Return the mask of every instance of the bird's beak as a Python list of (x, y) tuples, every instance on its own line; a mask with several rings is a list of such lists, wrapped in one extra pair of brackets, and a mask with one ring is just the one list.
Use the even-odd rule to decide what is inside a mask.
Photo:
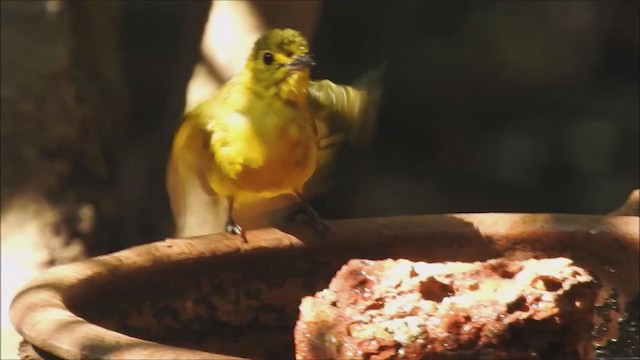
[(306, 68), (308, 68), (315, 65), (314, 61), (310, 55), (301, 55), (303, 56), (298, 56), (288, 63), (287, 65), (289, 69), (296, 70)]

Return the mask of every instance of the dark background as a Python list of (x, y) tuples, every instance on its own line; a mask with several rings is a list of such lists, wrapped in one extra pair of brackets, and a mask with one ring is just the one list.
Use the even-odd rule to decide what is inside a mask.
[(351, 178), (322, 199), (317, 200), (325, 212), (338, 217), (478, 211), (604, 213), (617, 206), (638, 183), (638, 2), (519, 1), (515, 2), (458, 1), (457, 2), (369, 2), (364, 16), (361, 2), (326, 2), (315, 43), (322, 75), (346, 82), (384, 57), (387, 63), (379, 136), (362, 164), (339, 172)]
[[(379, 119), (379, 135), (366, 152), (347, 151), (339, 163), (337, 185), (311, 202), (325, 219), (449, 212), (557, 212), (602, 214), (617, 208), (639, 183), (638, 76), (638, 1), (397, 1), (325, 1), (312, 47), (318, 64), (314, 76), (348, 84), (370, 69), (387, 63)], [(172, 225), (163, 178), (171, 139), (183, 109), (185, 88), (198, 55), (200, 38), (209, 6), (208, 2), (168, 1), (72, 2), (52, 21), (35, 2), (2, 1), (2, 106), (2, 206), (17, 194), (29, 190), (43, 194), (65, 214), (61, 227), (73, 238), (82, 238), (91, 253), (100, 253), (171, 236)], [(96, 208), (96, 225), (91, 233), (77, 233), (78, 209), (87, 202)]]

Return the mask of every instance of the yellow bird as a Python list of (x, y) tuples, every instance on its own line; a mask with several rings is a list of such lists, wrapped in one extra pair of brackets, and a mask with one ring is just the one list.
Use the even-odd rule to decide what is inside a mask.
[[(334, 128), (353, 137), (371, 133), (372, 126), (363, 126), (369, 97), (366, 91), (334, 84), (327, 80), (309, 81), (310, 67), (314, 65), (306, 39), (297, 31), (289, 29), (275, 29), (266, 33), (256, 41), (242, 72), (223, 85), (214, 96), (187, 112), (174, 138), (171, 155), (167, 170), (167, 188), (178, 236), (201, 235), (186, 229), (199, 227), (189, 219), (198, 214), (189, 214), (188, 209), (198, 202), (210, 204), (212, 222), (228, 232), (240, 235), (246, 240), (243, 228), (235, 221), (234, 210), (245, 204), (289, 193), (302, 204), (315, 229), (321, 232), (328, 229), (315, 211), (302, 200), (303, 188), (320, 163), (328, 162), (334, 152), (322, 150), (343, 134), (330, 134)], [(333, 114), (347, 121), (336, 121)]]

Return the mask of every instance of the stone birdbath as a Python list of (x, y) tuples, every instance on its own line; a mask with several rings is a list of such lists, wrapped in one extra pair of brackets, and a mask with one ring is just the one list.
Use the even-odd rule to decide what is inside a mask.
[[(498, 257), (517, 259), (565, 256), (600, 279), (602, 300), (614, 295), (620, 305), (639, 296), (639, 225), (636, 191), (626, 206), (610, 215), (530, 214), (487, 213), (410, 216), (330, 221), (331, 232), (325, 240), (318, 240), (306, 227), (295, 225), (283, 229), (269, 228), (249, 231), (247, 244), (235, 236), (216, 234), (195, 238), (169, 239), (131, 248), (111, 254), (52, 268), (33, 280), (14, 298), (11, 308), (11, 321), (25, 340), (20, 349), (21, 359), (79, 359), (98, 358), (121, 359), (228, 359), (293, 358), (293, 331), (301, 298), (325, 287), (339, 268), (351, 258), (383, 259), (394, 258), (435, 262), (446, 261), (480, 261)], [(604, 340), (632, 330), (616, 326), (615, 321), (625, 310), (611, 312), (613, 319)]]

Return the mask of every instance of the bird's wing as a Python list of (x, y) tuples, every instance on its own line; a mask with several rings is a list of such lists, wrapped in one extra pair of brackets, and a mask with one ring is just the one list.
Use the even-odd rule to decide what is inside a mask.
[[(238, 165), (247, 157), (247, 149), (238, 142), (225, 147), (221, 142), (241, 135), (234, 133), (242, 130), (245, 119), (242, 115), (230, 109), (234, 107), (227, 103), (221, 105), (220, 100), (228, 99), (227, 92), (233, 84), (228, 83), (211, 99), (201, 104), (185, 115), (184, 119), (174, 138), (172, 150), (167, 169), (166, 182), (176, 229), (175, 236), (184, 237), (220, 232), (224, 231), (228, 216), (226, 199), (213, 191), (207, 179), (207, 174), (212, 166), (216, 166), (227, 175), (232, 176), (239, 171)], [(263, 199), (253, 202), (234, 211), (236, 220), (246, 229), (268, 226), (273, 212), (291, 205), (291, 200), (284, 195), (273, 199)]]
[(310, 82), (308, 89), (309, 100), (311, 109), (318, 122), (321, 144), (329, 147), (341, 144), (347, 138), (351, 145), (359, 148), (363, 148), (369, 145), (375, 133), (378, 108), (382, 93), (382, 85), (384, 74), (384, 66), (373, 70), (360, 77), (353, 86), (339, 85), (328, 80), (314, 81)]
[(364, 74), (353, 86), (336, 84), (328, 80), (311, 81), (307, 90), (311, 110), (318, 127), (320, 150), (317, 170), (305, 188), (305, 194), (312, 195), (324, 191), (331, 186), (333, 167), (341, 147), (347, 142), (353, 146), (362, 149), (369, 145), (375, 134), (378, 108), (382, 92), (382, 84), (384, 72), (384, 66)]
[(176, 229), (175, 236), (193, 236), (223, 231), (226, 223), (226, 204), (225, 200), (213, 192), (206, 179), (207, 167), (213, 162), (213, 157), (209, 150), (209, 143), (210, 133), (194, 118), (187, 115), (177, 132), (174, 139), (172, 150), (167, 169), (166, 179), (167, 189)]

